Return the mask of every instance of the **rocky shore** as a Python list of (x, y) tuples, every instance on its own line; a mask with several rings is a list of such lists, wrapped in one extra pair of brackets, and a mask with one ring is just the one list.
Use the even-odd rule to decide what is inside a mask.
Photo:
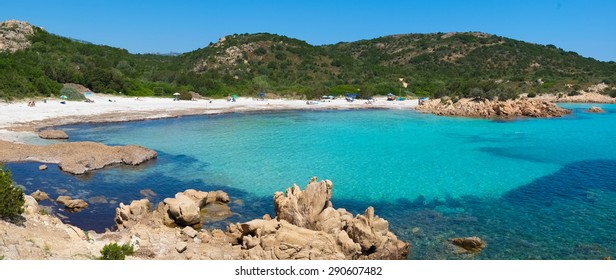
[(17, 162), (32, 161), (44, 163), (57, 163), (60, 169), (71, 174), (83, 174), (89, 171), (102, 168), (109, 165), (118, 164), (137, 165), (157, 157), (157, 152), (143, 147), (134, 145), (122, 146), (108, 146), (100, 143), (90, 142), (72, 142), (53, 144), (41, 146), (9, 142), (0, 140), (0, 162)]
[(559, 117), (571, 113), (570, 110), (559, 107), (555, 104), (548, 101), (529, 99), (522, 99), (502, 101), (494, 101), (486, 99), (477, 99), (461, 99), (456, 102), (448, 99), (436, 99), (426, 101), (416, 107), (417, 112), (430, 113), (445, 116), (459, 116), (479, 118), (505, 118), (528, 117), (542, 118)]
[(345, 210), (333, 208), (331, 201), (333, 184), (328, 180), (320, 181), (313, 178), (303, 191), (295, 184), (284, 193), (278, 191), (274, 196), (275, 218), (266, 215), (261, 219), (229, 225), (226, 230), (204, 230), (199, 227), (204, 218), (203, 209), (213, 204), (225, 204), (230, 201), (226, 193), (219, 191), (206, 192), (194, 190), (187, 190), (163, 201), (152, 212), (150, 202), (146, 199), (134, 201), (128, 205), (120, 204), (116, 211), (117, 230), (103, 233), (87, 232), (73, 226), (62, 223), (59, 219), (48, 214), (38, 204), (34, 198), (27, 196), (22, 224), (18, 225), (0, 220), (0, 256), (6, 259), (94, 259), (99, 257), (103, 246), (110, 243), (131, 243), (136, 251), (129, 259), (173, 259), (177, 260), (198, 259), (273, 259), (303, 259), (405, 259), (409, 252), (409, 244), (398, 239), (388, 228), (388, 222), (376, 215), (371, 206), (362, 214), (354, 216)]

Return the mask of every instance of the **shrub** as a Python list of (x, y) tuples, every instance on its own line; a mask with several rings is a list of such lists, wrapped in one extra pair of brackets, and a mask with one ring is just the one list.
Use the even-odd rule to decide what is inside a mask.
[(571, 96), (576, 96), (581, 94), (576, 90), (574, 90), (570, 92), (566, 95)]
[(5, 219), (11, 219), (23, 213), (23, 206), (25, 202), (24, 194), (22, 190), (14, 185), (12, 180), (10, 171), (8, 169), (4, 169), (0, 164), (0, 218)]
[(101, 251), (101, 255), (100, 260), (124, 260), (127, 255), (131, 255), (134, 253), (134, 249), (132, 245), (128, 244), (121, 245), (121, 246), (116, 243), (111, 243), (104, 246)]
[(68, 100), (84, 100), (85, 98), (80, 92), (73, 88), (64, 86), (59, 93), (68, 97)]
[(187, 92), (181, 92), (179, 96), (178, 97), (179, 100), (192, 100), (193, 97), (191, 93)]
[(532, 98), (536, 97), (536, 93), (528, 93), (527, 96), (528, 98)]
[(266, 54), (267, 52), (268, 51), (264, 48), (262, 47), (258, 47), (260, 48), (257, 48), (254, 52), (255, 55), (262, 56)]
[(611, 89), (607, 88), (601, 92), (603, 93), (601, 94), (607, 95), (611, 97), (616, 97), (616, 89)]

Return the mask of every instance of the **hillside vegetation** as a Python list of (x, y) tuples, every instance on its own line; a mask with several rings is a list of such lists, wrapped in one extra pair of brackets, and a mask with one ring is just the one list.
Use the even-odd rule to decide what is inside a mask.
[(601, 82), (611, 83), (616, 80), (616, 62), (602, 62), (560, 49), (552, 45), (544, 46), (477, 32), (396, 35), (361, 41), (321, 46), (314, 46), (300, 40), (267, 33), (230, 35), (201, 49), (175, 56), (147, 54), (132, 54), (123, 49), (97, 45), (55, 35), (22, 22), (8, 21), (0, 25), (0, 99), (58, 95), (64, 83), (81, 84), (96, 92), (142, 96), (160, 95), (169, 96), (175, 92), (195, 91), (202, 95), (219, 97), (231, 94), (256, 96), (257, 92), (269, 92), (284, 96), (311, 98), (325, 94), (359, 93), (362, 97), (392, 93), (405, 96), (466, 96), (511, 98), (521, 92), (536, 93), (574, 91)]

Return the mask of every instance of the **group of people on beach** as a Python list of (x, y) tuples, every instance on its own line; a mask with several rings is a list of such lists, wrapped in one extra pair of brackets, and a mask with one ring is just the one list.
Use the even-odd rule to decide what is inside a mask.
[(35, 107), (36, 106), (35, 101), (31, 101), (33, 100), (29, 101), (27, 105), (29, 106), (27, 107)]

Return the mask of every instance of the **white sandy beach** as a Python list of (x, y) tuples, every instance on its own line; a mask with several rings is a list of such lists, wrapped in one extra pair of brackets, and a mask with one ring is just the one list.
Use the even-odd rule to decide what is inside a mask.
[(38, 100), (33, 108), (28, 105), (28, 99), (12, 103), (0, 102), (0, 140), (15, 142), (24, 142), (27, 138), (35, 136), (35, 131), (43, 127), (57, 125), (86, 122), (105, 122), (139, 120), (202, 114), (214, 114), (232, 112), (260, 111), (273, 110), (314, 110), (337, 109), (410, 109), (417, 105), (417, 100), (395, 101), (386, 101), (385, 97), (378, 98), (371, 104), (366, 104), (366, 100), (357, 100), (350, 102), (340, 98), (314, 104), (309, 104), (304, 100), (266, 99), (261, 101), (253, 98), (240, 98), (235, 102), (229, 102), (223, 99), (187, 101), (175, 101), (171, 98), (125, 97), (101, 94), (94, 94), (90, 97), (95, 103), (89, 103), (81, 101), (67, 101), (66, 104), (61, 104), (59, 99)]

